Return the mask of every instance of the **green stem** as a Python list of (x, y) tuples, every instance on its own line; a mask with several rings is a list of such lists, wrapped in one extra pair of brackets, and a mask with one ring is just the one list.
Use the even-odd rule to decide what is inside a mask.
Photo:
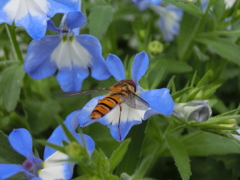
[(189, 52), (192, 48), (192, 47), (194, 44), (193, 42), (197, 35), (201, 29), (207, 17), (210, 7), (212, 3), (211, 4), (211, 0), (210, 0), (208, 4), (207, 8), (201, 20), (199, 21), (198, 22), (191, 37), (191, 41), (190, 41), (185, 49), (185, 51), (181, 57), (180, 57), (179, 61), (185, 61)]
[(14, 26), (11, 26), (5, 23), (5, 26), (10, 40), (13, 47), (14, 52), (15, 56), (16, 59), (21, 61), (22, 63), (23, 61), (23, 59), (21, 51), (19, 47), (19, 45), (16, 39), (16, 35), (14, 31)]

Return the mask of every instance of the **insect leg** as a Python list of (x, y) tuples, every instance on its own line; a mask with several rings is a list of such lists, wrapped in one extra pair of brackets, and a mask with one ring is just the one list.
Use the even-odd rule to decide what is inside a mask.
[(122, 110), (122, 108), (121, 103), (119, 103), (120, 112), (119, 115), (118, 130), (119, 136), (120, 136), (120, 140), (122, 140), (120, 130), (121, 114)]

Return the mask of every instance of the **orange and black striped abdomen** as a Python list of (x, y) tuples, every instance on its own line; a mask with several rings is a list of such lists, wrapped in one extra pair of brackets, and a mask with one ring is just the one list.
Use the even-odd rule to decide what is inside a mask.
[(102, 117), (112, 110), (115, 106), (121, 102), (121, 98), (117, 96), (106, 96), (106, 97), (99, 101), (95, 108), (93, 110), (91, 114), (90, 113), (90, 118), (93, 119), (97, 119)]

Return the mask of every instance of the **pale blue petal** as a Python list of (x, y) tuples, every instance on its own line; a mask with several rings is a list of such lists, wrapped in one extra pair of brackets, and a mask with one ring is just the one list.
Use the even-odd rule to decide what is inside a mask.
[(113, 124), (109, 126), (111, 134), (115, 140), (116, 139), (118, 141), (123, 141), (132, 127), (133, 126), (139, 124), (141, 124), (141, 121), (129, 120), (126, 122), (120, 122), (120, 126), (117, 124), (119, 123)]
[(81, 127), (83, 127), (95, 122), (97, 121), (95, 120), (93, 120), (89, 117), (95, 107), (98, 103), (99, 100), (103, 98), (103, 96), (100, 96), (96, 97), (92, 99), (82, 108), (81, 113), (80, 113), (78, 118), (80, 126)]
[(69, 12), (66, 17), (66, 24), (69, 29), (74, 30), (72, 29), (76, 28), (83, 26), (86, 22), (86, 19), (84, 15), (80, 12), (78, 11), (74, 11), (76, 12)]
[(117, 81), (121, 81), (121, 80), (125, 79), (124, 68), (122, 61), (115, 55), (113, 54), (109, 54), (106, 61), (107, 67), (112, 76), (114, 76), (114, 77)]
[(156, 5), (160, 5), (162, 1), (163, 0), (150, 0), (152, 4)]
[(33, 157), (32, 148), (32, 139), (31, 134), (25, 129), (22, 128), (18, 129), (14, 129), (10, 134), (8, 138), (10, 144), (14, 150), (15, 150), (20, 154), (24, 156), (29, 159), (31, 159)]
[(23, 172), (29, 177), (34, 177), (34, 175), (25, 170), (22, 165), (10, 164), (0, 164), (0, 180), (6, 179), (12, 176), (17, 173), (22, 172)]
[(141, 78), (146, 72), (148, 68), (149, 61), (147, 53), (143, 52), (140, 53), (139, 53), (135, 56), (132, 66), (132, 78), (135, 84), (138, 84), (138, 82)]
[(148, 9), (148, 7), (151, 3), (151, 2), (147, 0), (144, 0), (140, 2), (139, 1), (138, 6), (139, 10), (142, 11), (146, 9), (147, 7)]
[[(53, 132), (52, 134), (47, 141), (51, 143), (57, 144), (58, 145), (62, 145), (62, 140), (68, 140), (61, 126), (58, 126)], [(78, 121), (78, 116), (80, 112), (80, 110), (78, 111), (76, 111), (68, 115), (64, 123), (66, 125), (70, 132), (75, 133), (75, 130), (79, 124)], [(44, 150), (44, 160), (46, 159), (55, 152), (56, 152), (56, 150), (51, 148), (47, 146), (46, 146)]]
[(174, 34), (169, 31), (169, 30), (165, 28), (165, 20), (162, 16), (160, 19), (159, 17), (159, 25), (161, 29), (161, 31), (164, 37), (164, 40), (167, 42), (171, 42), (174, 38)]
[(38, 177), (35, 177), (30, 180), (42, 180), (42, 179)]
[(5, 22), (11, 25), (12, 24), (12, 20), (8, 18), (7, 14), (5, 14), (7, 13), (3, 11), (4, 6), (11, 0), (1, 0), (0, 3), (0, 23), (4, 23)]
[(174, 39), (174, 35), (178, 35), (179, 33), (179, 29), (180, 25), (179, 22), (182, 18), (183, 14), (183, 10), (177, 7), (172, 5), (169, 5), (165, 7), (164, 11), (165, 11), (163, 16), (160, 18), (158, 22), (162, 32), (164, 36), (164, 40), (167, 42), (169, 42), (173, 40)]
[(91, 137), (87, 135), (83, 134), (76, 133), (75, 136), (76, 138), (80, 143), (81, 144), (83, 145), (82, 140), (83, 137), (86, 145), (86, 147), (88, 152), (93, 153), (93, 152), (95, 148), (95, 143)]
[(65, 67), (59, 70), (59, 71), (56, 78), (57, 78), (58, 81), (61, 88), (64, 92), (74, 91), (78, 91), (81, 89), (83, 81), (89, 76), (89, 72), (88, 68), (75, 66), (73, 64), (73, 66), (69, 68), (70, 67)]
[(23, 26), (27, 32), (32, 38), (36, 39), (40, 39), (45, 35), (47, 26), (47, 22), (49, 18), (45, 17), (44, 18), (42, 17), (33, 16), (30, 14), (28, 14), (28, 15), (19, 20), (15, 21), (15, 26)]
[(107, 68), (106, 64), (102, 55), (102, 47), (98, 39), (90, 35), (79, 35), (75, 36), (76, 40), (87, 50), (92, 57), (91, 58), (91, 65), (90, 63), (91, 71), (91, 76), (96, 79), (99, 80), (105, 80), (109, 78), (111, 74), (109, 72)]
[[(66, 0), (68, 1), (64, 0), (53, 0), (56, 2), (60, 4), (62, 4), (67, 7), (70, 8), (71, 11), (75, 11), (79, 10), (79, 1), (73, 0)], [(61, 13), (65, 13), (67, 12), (63, 12)], [(60, 7), (58, 8), (63, 8), (61, 7)], [(47, 0), (49, 1), (51, 0)]]
[(57, 28), (52, 20), (53, 19), (51, 19), (47, 21), (47, 29), (52, 31), (56, 31), (56, 32), (60, 33), (60, 28)]
[(155, 114), (161, 114), (166, 116), (170, 116), (172, 114), (174, 107), (174, 103), (168, 89), (167, 88), (163, 88), (161, 89), (154, 89), (140, 94), (141, 99), (142, 98), (149, 103), (151, 109), (146, 112), (144, 116), (144, 120)]
[(202, 4), (202, 11), (205, 12), (208, 4), (209, 0), (201, 0)]
[(155, 5), (160, 5), (162, 1), (160, 0), (133, 0), (133, 3), (137, 4), (139, 8), (139, 10), (143, 11), (144, 10), (150, 5), (152, 4)]
[(24, 62), (24, 68), (25, 72), (29, 74), (32, 78), (36, 79), (40, 79), (53, 75), (57, 68), (54, 62), (50, 60), (50, 56), (53, 51), (61, 41), (61, 40), (60, 36), (56, 35), (57, 36), (46, 36), (40, 40), (33, 40), (30, 44), (26, 55), (26, 59)]
[(79, 1), (73, 0), (47, 0), (50, 4), (51, 2), (51, 10), (50, 8), (48, 12), (48, 16), (50, 16), (51, 17), (57, 13), (61, 13), (63, 14), (67, 13), (71, 11), (75, 11), (79, 10)]

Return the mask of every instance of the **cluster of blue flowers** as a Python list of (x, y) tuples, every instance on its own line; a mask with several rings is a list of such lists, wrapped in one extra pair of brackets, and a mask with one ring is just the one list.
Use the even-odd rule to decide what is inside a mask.
[[(80, 0), (43, 0), (39, 1), (21, 0), (1, 0), (0, 5), (0, 23), (16, 24), (14, 26), (22, 26), (34, 40), (29, 45), (24, 64), (24, 70), (34, 79), (40, 79), (48, 77), (52, 75), (57, 71), (57, 79), (61, 88), (64, 92), (81, 90), (83, 81), (89, 76), (89, 68), (91, 68), (91, 76), (98, 80), (105, 80), (112, 76), (118, 81), (125, 80), (124, 69), (122, 62), (116, 55), (110, 54), (105, 61), (102, 55), (102, 49), (99, 40), (90, 35), (79, 35), (80, 29), (86, 22), (84, 14), (80, 12), (81, 6)], [(79, 126), (84, 127), (94, 122), (98, 122), (109, 127), (112, 137), (118, 141), (123, 141), (130, 130), (132, 126), (139, 124), (153, 115), (160, 114), (167, 116), (172, 114), (174, 108), (174, 104), (168, 88), (155, 89), (147, 91), (142, 88), (138, 82), (142, 76), (146, 73), (149, 61), (148, 56), (144, 51), (135, 56), (132, 67), (132, 79), (136, 86), (136, 93), (149, 104), (148, 110), (137, 109), (130, 107), (126, 104), (122, 103), (121, 119), (115, 117), (119, 117), (120, 112), (119, 108), (115, 108), (101, 118), (97, 119), (93, 121), (89, 116), (101, 97), (94, 98), (85, 105), (82, 110), (76, 111), (72, 113), (66, 118), (65, 124), (81, 145), (83, 143), (80, 136), (83, 136), (88, 152), (92, 153), (94, 149), (94, 142), (90, 136), (76, 134), (75, 129)], [(30, 133), (24, 129), (15, 129), (9, 136), (9, 141), (14, 150), (26, 157), (26, 159), (21, 165), (11, 164), (0, 164), (0, 179), (5, 179), (19, 172), (25, 172), (27, 179), (70, 179), (72, 176), (74, 163), (58, 161), (70, 158), (65, 154), (55, 150), (46, 146), (43, 160), (35, 157), (32, 151), (32, 141)], [(159, 24), (164, 37), (165, 41), (172, 41), (174, 37), (179, 31), (179, 22), (182, 17), (183, 11), (175, 6), (163, 4), (161, 0), (133, 0), (133, 3), (137, 4), (140, 10), (144, 10), (149, 7), (160, 15)], [(61, 146), (63, 140), (68, 141), (61, 126), (58, 126), (47, 141)], [(51, 19), (56, 13), (64, 13), (59, 29), (55, 26)], [(57, 35), (50, 35), (44, 36), (47, 29), (53, 31), (57, 32)]]
[(163, 0), (133, 0), (134, 3), (138, 5), (139, 9), (142, 11), (146, 9), (147, 8), (149, 8), (156, 12), (160, 17), (158, 21), (158, 24), (160, 28), (163, 35), (164, 40), (167, 42), (169, 42), (173, 40), (175, 35), (178, 35), (180, 26), (179, 25), (183, 15), (183, 10), (177, 7), (170, 4), (165, 4), (161, 1)]

